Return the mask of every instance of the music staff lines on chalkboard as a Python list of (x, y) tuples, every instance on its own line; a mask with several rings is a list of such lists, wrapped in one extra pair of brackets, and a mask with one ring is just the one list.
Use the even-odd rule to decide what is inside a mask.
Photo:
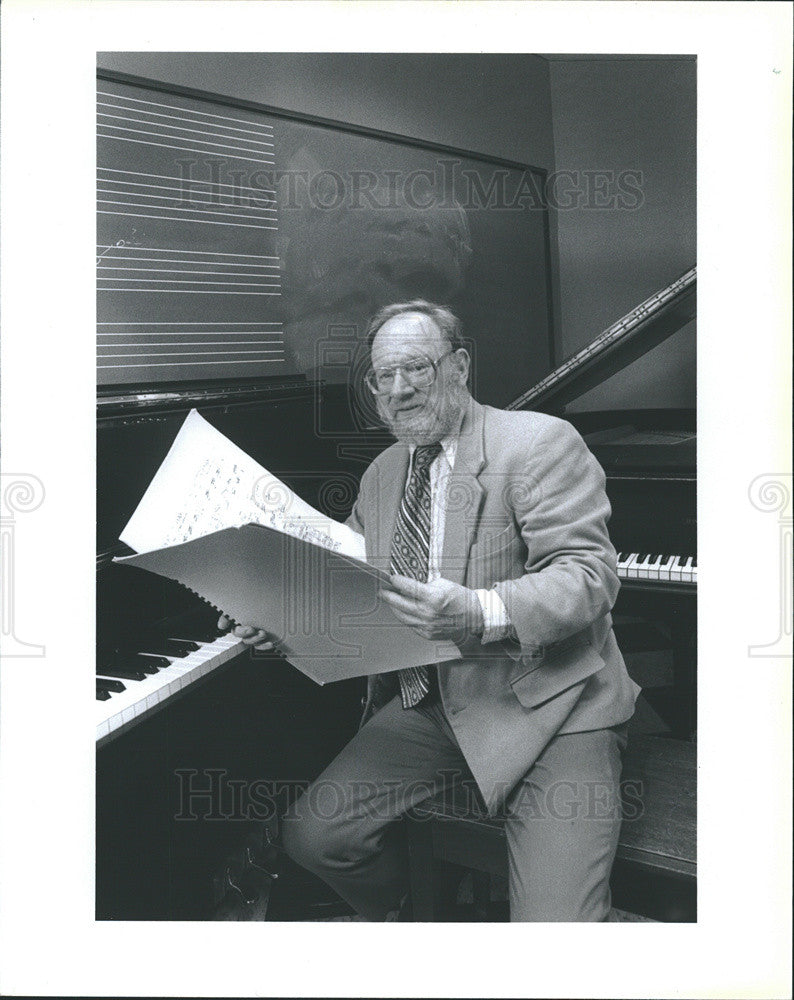
[[(267, 198), (265, 204), (251, 204), (253, 199), (226, 185), (230, 190), (203, 190), (192, 181), (170, 176), (163, 178), (174, 183), (165, 185), (147, 184), (126, 180), (119, 176), (109, 177), (107, 168), (99, 167), (98, 172), (97, 205), (118, 207), (97, 209), (102, 214), (195, 222), (201, 224), (225, 225), (277, 230), (277, 211), (274, 198)], [(125, 174), (122, 170), (112, 169), (113, 175)], [(149, 190), (143, 191), (137, 189), (144, 186)], [(131, 209), (144, 209), (140, 213)]]
[[(97, 193), (110, 195), (117, 194), (126, 195), (132, 197), (172, 202), (176, 200), (173, 195), (169, 193), (170, 189), (164, 186), (160, 190), (167, 193), (152, 193), (135, 190), (136, 185), (130, 183), (125, 186), (123, 181), (113, 179), (108, 181), (98, 177), (99, 184), (112, 184), (116, 186), (99, 188)], [(211, 200), (213, 196), (211, 192), (190, 192), (190, 203), (196, 205), (207, 205), (219, 207), (219, 200)], [(261, 206), (255, 206), (255, 210), (264, 213), (276, 214), (273, 201), (267, 205)], [(151, 188), (156, 188), (155, 184), (147, 186)]]
[(99, 383), (164, 383), (223, 378), (269, 376), (289, 370), (292, 361), (285, 340), (282, 309), (282, 263), (278, 232), (280, 215), (273, 175), (277, 144), (274, 126), (260, 116), (186, 98), (113, 83), (99, 90), (97, 107), (98, 315), (97, 362)]
[[(113, 103), (106, 106), (119, 107), (125, 106), (118, 103), (120, 99), (130, 104), (137, 104), (149, 107), (159, 107), (179, 111), (184, 113), (186, 108), (175, 105), (167, 104), (146, 99), (134, 98), (130, 96), (104, 91), (97, 91), (97, 96), (113, 98)], [(235, 129), (235, 131), (250, 131), (256, 135), (259, 129), (272, 131), (272, 126), (268, 124), (207, 112), (192, 108), (190, 114), (204, 118), (211, 118), (216, 120), (231, 121), (249, 126), (247, 130)], [(96, 102), (105, 106), (106, 102)], [(165, 115), (159, 115), (163, 117), (176, 117)], [(179, 120), (186, 120), (181, 115)], [(148, 112), (153, 115), (158, 113)]]
[[(117, 270), (150, 270), (156, 273), (185, 273), (241, 275), (250, 277), (256, 276), (255, 272), (247, 272), (191, 271), (187, 269), (163, 268), (127, 268), (108, 265), (100, 265), (100, 269)], [(150, 260), (157, 263), (181, 263), (181, 261), (158, 258), (128, 258), (134, 260)], [(190, 265), (211, 265), (217, 263), (212, 261), (191, 261), (184, 262)], [(106, 256), (104, 260), (122, 260), (125, 258), (113, 256)], [(255, 266), (240, 264), (236, 265), (226, 264), (222, 266)], [(277, 278), (279, 274), (271, 274), (262, 276)]]
[[(208, 249), (204, 250), (193, 250), (171, 247), (158, 248), (133, 245), (128, 248), (141, 252), (170, 253), (186, 255), (204, 254), (208, 255), (250, 259), (273, 260), (278, 261), (280, 257), (272, 255), (266, 255), (231, 253), (227, 253)], [(117, 243), (112, 245), (102, 244), (97, 244), (97, 250), (126, 249)], [(247, 266), (278, 267), (281, 265), (249, 265), (235, 259), (234, 266)], [(122, 259), (138, 259), (126, 254)], [(108, 259), (107, 255), (103, 253), (103, 259)], [(211, 263), (220, 264), (220, 261), (212, 261)], [(162, 261), (166, 258), (156, 258)]]
[(284, 337), (281, 323), (177, 321), (173, 322), (116, 321), (99, 323), (98, 342), (98, 367), (105, 370), (129, 367), (162, 367), (177, 364), (249, 364), (283, 362), (285, 358)]
[[(107, 118), (116, 121), (125, 121), (136, 124), (145, 123), (157, 125), (161, 125), (164, 123), (152, 122), (148, 116), (146, 117), (137, 118), (119, 115), (114, 115), (104, 112), (97, 112), (98, 118)], [(165, 125), (166, 128), (170, 127), (181, 132), (185, 132), (217, 138), (226, 134), (204, 129), (195, 129), (188, 126), (171, 126)], [(245, 140), (250, 144), (265, 147), (274, 148), (274, 143), (258, 139)], [(185, 118), (181, 118), (180, 121), (194, 121), (193, 119)], [(156, 116), (173, 118), (176, 116)], [(127, 131), (136, 131), (132, 129), (123, 129)], [(222, 144), (209, 143), (213, 145), (220, 145)], [(117, 108), (122, 109), (121, 104)], [(232, 136), (229, 138), (236, 138), (236, 136)], [(232, 146), (228, 148), (238, 148)]]
[[(159, 323), (131, 321), (133, 322), (99, 322), (98, 327), (157, 327), (157, 329), (145, 330), (99, 331), (99, 336), (103, 337), (114, 336), (154, 336), (177, 335), (183, 336), (230, 335), (238, 336), (249, 335), (263, 335), (281, 337), (282, 331), (282, 324), (277, 322), (269, 323), (202, 323), (198, 321)], [(192, 328), (199, 326), (225, 326), (238, 328), (236, 329), (219, 329), (197, 330)], [(268, 327), (271, 329), (244, 329), (249, 326), (260, 327)], [(190, 329), (163, 329), (163, 327), (187, 327)]]
[[(102, 96), (112, 100), (98, 102), (97, 119), (97, 133), (99, 138), (137, 142), (163, 148), (179, 149), (190, 153), (222, 155), (228, 157), (253, 160), (265, 165), (272, 165), (274, 147), (272, 126), (264, 125), (257, 129), (249, 128), (244, 134), (237, 127), (222, 123), (222, 116), (213, 116), (216, 120), (206, 121), (203, 113), (182, 109), (183, 115), (167, 115), (160, 112), (153, 112), (150, 108), (162, 106), (156, 103), (115, 96), (103, 91)], [(170, 110), (180, 110), (177, 106), (169, 106)], [(101, 107), (110, 108), (102, 112)]]
[[(140, 258), (128, 263), (123, 256), (101, 257), (102, 262), (98, 266), (98, 289), (102, 291), (111, 290), (111, 286), (123, 286), (118, 290), (160, 292), (169, 291), (174, 286), (183, 291), (197, 291), (205, 288), (242, 290), (245, 294), (279, 294), (281, 287), (280, 273), (278, 269), (265, 269), (260, 266), (260, 271), (240, 271), (218, 270), (214, 267), (215, 262), (190, 260), (182, 262), (173, 257), (172, 263), (181, 263), (181, 267), (162, 268), (153, 266), (144, 266), (137, 261), (143, 260), (154, 264), (162, 262), (158, 257)], [(120, 262), (115, 264), (104, 264), (109, 259)], [(206, 266), (196, 268), (196, 264)]]
[[(99, 179), (102, 183), (126, 185), (128, 188), (137, 187), (160, 190), (177, 191), (184, 197), (188, 191), (191, 196), (206, 195), (218, 199), (227, 192), (220, 189), (231, 189), (232, 196), (253, 198), (261, 199), (265, 206), (276, 206), (275, 190), (262, 187), (255, 187), (239, 184), (223, 183), (215, 180), (207, 181), (192, 177), (175, 178), (167, 175), (143, 173), (138, 171), (122, 170), (104, 167), (98, 170)], [(179, 184), (170, 185), (156, 184), (140, 181), (123, 180), (109, 176), (100, 175), (121, 174), (128, 176), (140, 176), (152, 179), (173, 181), (178, 180)], [(204, 185), (210, 189), (204, 192), (200, 185)]]
[[(105, 276), (99, 273), (98, 281), (143, 281), (182, 284), (209, 284), (238, 285), (268, 288), (280, 288), (281, 283), (279, 268), (259, 266), (257, 270), (244, 271), (218, 270), (214, 261), (179, 260), (175, 258), (165, 261), (157, 257), (143, 258), (126, 258), (119, 256), (104, 256), (97, 272), (114, 272)], [(163, 268), (152, 265), (161, 263), (179, 263), (181, 267), (167, 267)], [(176, 275), (180, 277), (150, 277), (150, 275)], [(105, 264), (106, 259), (118, 262), (114, 264)]]

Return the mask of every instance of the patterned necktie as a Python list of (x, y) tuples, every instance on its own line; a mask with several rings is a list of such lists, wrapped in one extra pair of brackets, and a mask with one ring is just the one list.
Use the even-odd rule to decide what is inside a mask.
[[(391, 549), (391, 571), (423, 582), (427, 581), (429, 564), (431, 512), (430, 466), (442, 449), (440, 443), (415, 448), (413, 466), (397, 515)], [(428, 692), (430, 683), (429, 672), (426, 666), (399, 670), (398, 676), (403, 708), (407, 709), (418, 704)]]

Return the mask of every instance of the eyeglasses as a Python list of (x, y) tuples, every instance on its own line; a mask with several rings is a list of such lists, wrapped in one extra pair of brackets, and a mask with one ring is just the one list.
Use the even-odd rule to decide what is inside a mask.
[(366, 373), (365, 378), (366, 383), (371, 392), (376, 395), (387, 395), (392, 393), (397, 372), (401, 372), (404, 379), (414, 389), (430, 387), (436, 380), (438, 367), (441, 361), (455, 351), (449, 350), (435, 361), (425, 356), (419, 356), (410, 359), (402, 364), (388, 367), (372, 368)]

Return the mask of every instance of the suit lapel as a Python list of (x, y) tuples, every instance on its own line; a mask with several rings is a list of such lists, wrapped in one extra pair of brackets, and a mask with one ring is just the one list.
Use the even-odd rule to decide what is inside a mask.
[(472, 399), (463, 420), (456, 454), (454, 468), (449, 478), (441, 573), (444, 578), (463, 585), (465, 578), (469, 551), (475, 534), (484, 495), (484, 490), (478, 478), (485, 463), (484, 446), (484, 408)]

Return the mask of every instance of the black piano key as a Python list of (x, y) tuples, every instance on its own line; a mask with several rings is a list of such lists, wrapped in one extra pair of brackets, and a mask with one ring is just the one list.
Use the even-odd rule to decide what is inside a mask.
[(97, 684), (96, 693), (96, 700), (104, 701), (109, 700), (111, 696), (109, 692), (105, 688), (100, 688)]
[(97, 677), (96, 682), (97, 688), (102, 688), (110, 692), (120, 693), (126, 690), (126, 686), (119, 680), (116, 680), (104, 677)]
[(693, 554), (692, 559), (692, 566), (693, 568), (697, 568), (697, 556)]
[(177, 657), (183, 657), (200, 648), (198, 644), (193, 642), (176, 640), (160, 637), (145, 637), (140, 640), (136, 639), (136, 649), (129, 652), (142, 652)]
[(143, 673), (149, 675), (153, 675), (159, 672), (160, 667), (148, 658), (144, 657), (134, 658), (114, 658), (109, 661), (108, 665), (137, 673)]
[(650, 556), (650, 553), (642, 553), (637, 560), (637, 564), (642, 564), (646, 563)]
[(126, 655), (117, 655), (112, 657), (107, 661), (108, 665), (135, 672), (140, 672), (150, 675), (156, 674), (162, 666), (170, 666), (170, 661), (164, 658)]
[(195, 626), (180, 626), (180, 630), (169, 635), (168, 639), (175, 639), (181, 641), (187, 641), (199, 645), (203, 643), (211, 642), (218, 638), (222, 633), (212, 626), (205, 626), (197, 625)]
[(126, 669), (112, 665), (104, 665), (97, 668), (97, 673), (108, 676), (128, 680), (141, 681), (145, 679), (147, 675), (144, 671)]
[(165, 642), (187, 653), (193, 652), (198, 650), (202, 647), (200, 643), (188, 638), (184, 638), (177, 635), (169, 635), (165, 637)]
[(651, 560), (650, 565), (652, 567), (657, 567), (660, 563), (663, 558), (664, 558), (663, 554), (659, 554), (651, 556)]
[(144, 655), (138, 652), (132, 652), (128, 650), (119, 650), (110, 657), (110, 661), (119, 666), (136, 669), (157, 668), (170, 666), (171, 661), (168, 657), (160, 655)]
[[(196, 632), (194, 636), (195, 639), (205, 642), (213, 642), (218, 638), (229, 633), (227, 631), (221, 630), (216, 627), (212, 627), (200, 632)], [(190, 634), (193, 635), (192, 629)]]
[(188, 654), (173, 648), (167, 648), (165, 641), (161, 639), (152, 641), (142, 640), (136, 640), (135, 646), (129, 646), (119, 647), (114, 653), (121, 658), (126, 660), (137, 658), (142, 653), (146, 652), (149, 656), (179, 658)]
[(190, 647), (190, 651), (194, 651), (201, 648), (202, 642), (210, 641), (218, 636), (217, 630), (209, 639), (203, 638), (199, 633), (201, 629), (192, 629), (188, 630), (183, 628), (178, 632), (170, 633), (167, 637), (169, 641), (176, 642), (183, 644), (186, 648)]

